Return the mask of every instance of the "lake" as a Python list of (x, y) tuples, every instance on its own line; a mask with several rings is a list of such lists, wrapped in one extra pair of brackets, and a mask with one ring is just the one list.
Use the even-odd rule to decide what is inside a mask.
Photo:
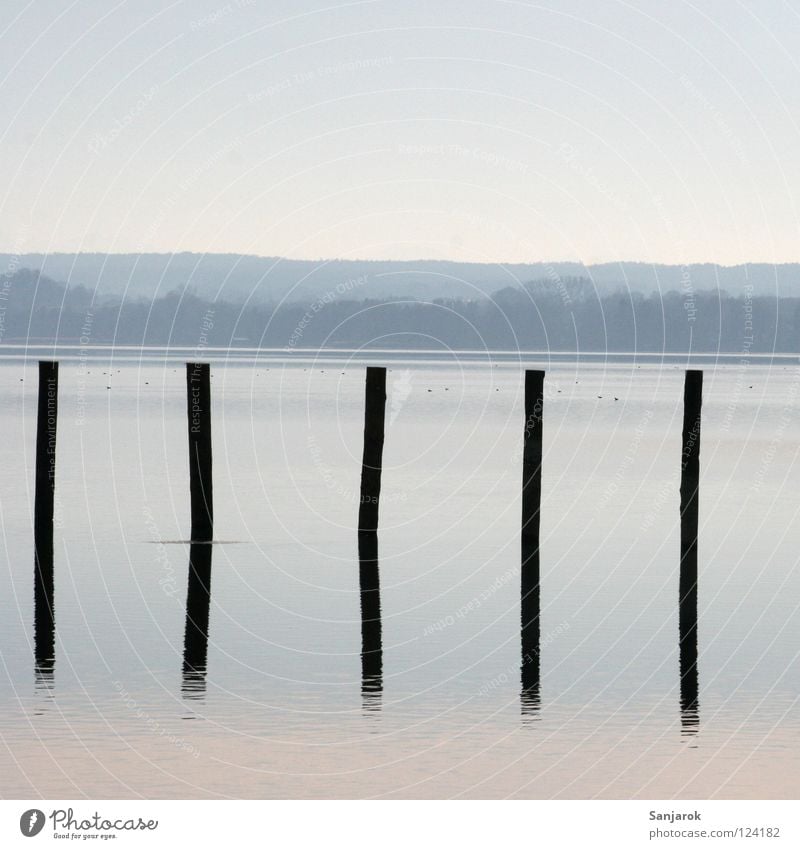
[[(699, 699), (694, 723), (681, 714), (678, 644), (679, 495), (683, 376), (681, 358), (547, 358), (457, 354), (203, 352), (212, 363), (215, 534), (206, 667), (185, 672), (184, 640), (189, 554), (189, 475), (184, 362), (192, 352), (72, 349), (61, 350), (54, 555), (56, 648), (53, 666), (34, 665), (32, 526), (38, 354), (6, 347), (0, 370), (2, 569), (0, 573), (0, 732), (4, 746), (0, 793), (5, 798), (403, 797), (624, 798), (794, 798), (800, 773), (798, 526), (800, 522), (800, 367), (797, 358), (705, 359), (699, 546)], [(520, 692), (520, 503), (524, 368), (546, 368), (541, 533), (541, 683), (535, 701)], [(379, 674), (363, 681), (357, 526), (366, 360), (389, 367), (379, 550), (382, 662)]]

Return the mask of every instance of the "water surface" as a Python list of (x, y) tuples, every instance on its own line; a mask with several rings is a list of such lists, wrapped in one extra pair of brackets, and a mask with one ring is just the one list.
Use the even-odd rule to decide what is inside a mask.
[[(617, 358), (614, 362), (384, 355), (389, 371), (379, 558), (381, 665), (362, 667), (362, 612), (356, 527), (363, 424), (363, 356), (212, 355), (215, 545), (204, 550), (211, 569), (209, 638), (203, 663), (185, 664), (189, 518), (185, 380), (180, 354), (62, 351), (55, 530), (56, 652), (52, 668), (34, 668), (32, 507), (37, 382), (35, 358), (20, 352), (0, 364), (2, 568), (0, 572), (0, 733), (5, 751), (0, 788), (3, 797), (300, 797), (779, 798), (796, 796), (800, 634), (797, 530), (800, 506), (800, 374), (796, 360), (706, 363), (700, 512), (699, 693), (695, 723), (681, 715), (678, 651), (679, 470), (684, 363)], [(524, 369), (546, 367), (541, 565), (541, 681), (535, 701), (521, 693), (519, 528)]]

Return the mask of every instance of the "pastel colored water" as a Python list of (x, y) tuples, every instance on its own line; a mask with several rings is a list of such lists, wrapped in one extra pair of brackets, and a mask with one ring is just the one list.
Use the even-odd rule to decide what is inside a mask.
[[(56, 655), (52, 676), (34, 671), (32, 503), (37, 381), (35, 360), (18, 356), (0, 364), (2, 566), (0, 573), (0, 735), (4, 749), (0, 794), (5, 797), (702, 797), (792, 798), (800, 775), (796, 746), (800, 724), (798, 524), (800, 520), (800, 372), (796, 361), (706, 363), (700, 519), (699, 724), (691, 734), (681, 724), (678, 663), (678, 487), (683, 369), (680, 363), (527, 361), (389, 355), (387, 422), (379, 543), (383, 650), (382, 685), (362, 694), (360, 594), (356, 527), (363, 419), (364, 363), (346, 355), (292, 359), (212, 356), (215, 522), (207, 672), (193, 683), (182, 676), (189, 524), (185, 383), (181, 361), (129, 352), (90, 357), (72, 350), (61, 358), (55, 541)], [(519, 538), (523, 368), (546, 367), (542, 531), (541, 691), (538, 706), (525, 705), (520, 693)]]

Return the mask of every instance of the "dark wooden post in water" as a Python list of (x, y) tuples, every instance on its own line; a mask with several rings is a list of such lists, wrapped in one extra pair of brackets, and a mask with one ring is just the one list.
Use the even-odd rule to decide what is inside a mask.
[(187, 399), (190, 460), (191, 532), (191, 542), (211, 542), (213, 535), (213, 504), (210, 387), (210, 364), (194, 363), (187, 363)]
[(379, 512), (385, 420), (386, 384), (386, 369), (382, 367), (367, 367), (366, 375), (364, 436), (358, 528), (359, 570), (362, 629), (362, 694), (365, 705), (380, 699), (382, 688), (382, 634), (377, 532), (379, 521)]
[(205, 683), (209, 618), (213, 528), (213, 501), (210, 390), (210, 365), (198, 363), (186, 363), (190, 477), (191, 523), (190, 558), (187, 594), (183, 670), (183, 692), (188, 697), (201, 697), (205, 690)]
[(52, 675), (54, 663), (55, 634), (54, 599), (53, 537), (57, 419), (58, 405), (58, 362), (39, 362), (35, 487), (34, 529), (35, 563), (34, 588), (34, 631), (35, 657), (37, 674), (46, 678)]
[(698, 653), (697, 638), (698, 603), (698, 564), (697, 560), (701, 417), (703, 372), (698, 370), (687, 370), (685, 374), (680, 497), (681, 536), (680, 549), (679, 602), (679, 634), (682, 726), (685, 732), (695, 732), (699, 724), (699, 688), (697, 664)]
[(364, 439), (358, 528), (359, 532), (375, 532), (378, 528), (385, 418), (386, 384), (386, 369), (382, 367), (367, 367), (366, 373), (365, 414)]
[(538, 710), (540, 695), (540, 513), (541, 501), (543, 394), (545, 372), (538, 370), (525, 370), (525, 420), (523, 454), (521, 551), (521, 631), (522, 657), (521, 674), (523, 712)]

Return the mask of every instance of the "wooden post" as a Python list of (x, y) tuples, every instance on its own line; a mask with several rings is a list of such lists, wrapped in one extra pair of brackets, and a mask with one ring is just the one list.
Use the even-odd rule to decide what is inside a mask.
[(523, 454), (521, 551), (521, 588), (522, 700), (523, 710), (537, 709), (539, 702), (540, 674), (540, 515), (541, 499), (543, 396), (545, 372), (538, 370), (525, 370), (525, 420)]
[(382, 690), (382, 634), (377, 532), (379, 521), (379, 512), (385, 420), (386, 382), (386, 369), (382, 367), (366, 367), (364, 439), (358, 524), (359, 574), (362, 624), (362, 696), (366, 707), (380, 698)]
[(34, 637), (37, 672), (46, 676), (53, 671), (55, 641), (53, 544), (53, 530), (58, 400), (58, 363), (41, 361), (39, 367), (36, 455), (34, 524), (35, 569), (34, 582)]
[(183, 669), (183, 692), (188, 698), (201, 697), (205, 690), (206, 662), (207, 655), (213, 530), (213, 497), (210, 396), (210, 365), (201, 363), (186, 363), (190, 480), (191, 518), (190, 560), (187, 593)]
[(682, 725), (685, 731), (695, 731), (699, 723), (698, 710), (699, 687), (697, 665), (698, 650), (697, 641), (698, 601), (698, 565), (697, 560), (701, 418), (703, 372), (698, 370), (687, 370), (685, 374), (680, 497), (681, 536), (680, 549), (679, 602), (679, 633)]
[(386, 391), (386, 369), (382, 367), (367, 367), (366, 372), (365, 417), (360, 502), (358, 524), (359, 533), (377, 531), (378, 527), (384, 435)]
[(362, 650), (361, 654), (362, 672), (362, 696), (365, 707), (375, 707), (382, 693), (382, 632), (377, 532), (363, 532), (358, 535), (359, 547), (361, 615), (362, 619)]
[(210, 542), (213, 538), (213, 503), (211, 425), (210, 396), (210, 364), (196, 363), (187, 363), (187, 399), (190, 464), (191, 530), (191, 542)]

